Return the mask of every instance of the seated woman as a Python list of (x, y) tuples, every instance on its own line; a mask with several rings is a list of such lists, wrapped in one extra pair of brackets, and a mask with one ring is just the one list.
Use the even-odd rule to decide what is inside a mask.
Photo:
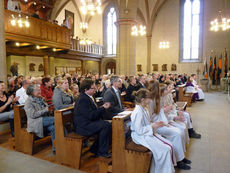
[(45, 77), (43, 78), (42, 79), (42, 83), (40, 87), (41, 91), (41, 95), (43, 96), (45, 100), (48, 104), (48, 105), (52, 104), (52, 98), (53, 94), (51, 85), (52, 85), (50, 78), (46, 77)]
[(69, 88), (69, 84), (67, 79), (61, 79), (63, 80), (59, 80), (57, 84), (58, 84), (53, 93), (52, 102), (54, 105), (54, 109), (57, 110), (58, 110), (73, 106), (74, 104), (74, 98), (73, 98), (71, 90)]
[(178, 110), (176, 103), (175, 105), (172, 94), (172, 90), (174, 89), (172, 82), (167, 82), (166, 85), (168, 85), (167, 90), (167, 94), (163, 97), (163, 101), (165, 106), (170, 106), (172, 107), (171, 111), (167, 113), (169, 118), (170, 117), (175, 121), (180, 121), (181, 118), (179, 117), (182, 117), (182, 121), (184, 116), (185, 120), (181, 122), (185, 122), (188, 128), (188, 133), (190, 138), (195, 138), (200, 139), (201, 137), (201, 135), (197, 133), (196, 132), (193, 128), (192, 123), (192, 119), (189, 113), (183, 110), (183, 108), (179, 108)]
[(14, 97), (13, 95), (9, 96), (5, 93), (6, 87), (5, 89), (5, 85), (3, 81), (0, 81), (0, 121), (9, 121), (10, 123), (11, 135), (14, 136), (14, 112), (13, 107), (12, 105), (18, 101), (19, 97)]
[(77, 99), (80, 94), (78, 85), (75, 83), (73, 83), (73, 84), (70, 88), (72, 92), (73, 98), (74, 96), (74, 101), (78, 100)]
[(136, 106), (134, 110), (131, 115), (131, 130), (132, 130), (131, 134), (132, 138), (135, 143), (140, 144), (146, 147), (152, 151), (153, 155), (152, 161), (151, 162), (150, 173), (171, 173), (175, 172), (173, 162), (174, 154), (171, 142), (157, 134), (156, 129), (164, 126), (164, 122), (159, 122), (151, 123), (150, 120), (150, 116), (147, 108), (150, 102), (150, 94), (148, 90), (144, 89), (141, 89), (133, 94), (135, 95)]
[[(44, 136), (44, 130), (42, 129), (46, 128), (50, 133), (51, 131), (51, 136), (52, 144), (55, 138), (54, 118), (55, 117), (50, 117), (50, 111), (52, 111), (47, 104), (41, 95), (40, 85), (34, 84), (33, 85), (29, 85), (26, 92), (28, 96), (27, 100), (26, 100), (24, 108), (26, 113), (27, 119), (27, 131), (35, 133), (38, 137), (43, 138)], [(53, 145), (52, 148), (53, 152), (55, 152), (55, 149)]]
[(199, 100), (199, 97), (197, 89), (195, 87), (192, 82), (191, 77), (188, 77), (186, 84), (186, 92), (191, 93), (193, 93), (193, 99), (194, 101)]
[(102, 86), (103, 88), (101, 95), (101, 97), (103, 97), (105, 92), (106, 92), (107, 89), (111, 87), (111, 83), (110, 80), (106, 80), (104, 84), (104, 86)]
[(164, 112), (168, 112), (170, 110), (167, 108), (165, 108), (162, 102), (161, 98), (161, 94), (162, 88), (160, 88), (159, 83), (158, 81), (150, 81), (149, 84), (148, 88), (150, 92), (152, 97), (151, 98), (149, 106), (149, 111), (151, 116), (152, 122), (159, 122), (163, 121), (165, 125), (166, 126), (161, 127), (156, 130), (159, 134), (163, 136), (171, 142), (175, 153), (175, 159), (177, 167), (177, 168), (187, 170), (191, 169), (189, 165), (186, 165), (191, 163), (191, 161), (185, 158), (185, 148), (183, 139), (183, 135), (180, 129), (177, 128), (171, 125), (168, 120)]

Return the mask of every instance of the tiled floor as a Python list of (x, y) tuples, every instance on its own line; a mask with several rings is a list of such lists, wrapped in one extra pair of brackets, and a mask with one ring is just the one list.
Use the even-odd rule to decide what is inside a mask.
[(200, 140), (194, 139), (190, 140), (190, 144), (188, 147), (187, 156), (192, 162), (191, 167), (193, 168), (189, 171), (177, 171), (177, 173), (230, 173), (230, 105), (227, 99), (227, 95), (220, 93), (206, 93), (206, 98), (204, 102), (198, 102), (193, 104), (192, 107), (186, 110), (191, 113), (193, 121), (194, 129), (203, 135)]
[(35, 157), (16, 152), (0, 147), (0, 172), (3, 173), (49, 173), (53, 172), (58, 173), (83, 173), (83, 172), (63, 166), (47, 161), (35, 158)]

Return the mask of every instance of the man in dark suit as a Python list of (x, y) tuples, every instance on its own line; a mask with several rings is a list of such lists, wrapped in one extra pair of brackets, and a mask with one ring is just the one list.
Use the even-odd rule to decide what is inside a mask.
[(112, 76), (110, 80), (111, 84), (112, 87), (106, 90), (106, 91), (103, 98), (104, 100), (104, 102), (110, 102), (111, 105), (110, 108), (108, 108), (106, 112), (107, 112), (107, 116), (104, 118), (110, 120), (119, 113), (123, 111), (124, 111), (124, 106), (122, 104), (121, 98), (121, 94), (119, 90), (119, 86), (120, 86), (122, 81), (121, 80), (118, 76)]
[(93, 97), (92, 97), (95, 92), (96, 87), (95, 82), (89, 79), (85, 79), (80, 86), (80, 91), (81, 93), (76, 101), (74, 108), (74, 124), (75, 132), (83, 136), (91, 136), (97, 134), (98, 138), (91, 148), (90, 151), (96, 154), (96, 156), (109, 157), (112, 155), (108, 153), (110, 140), (111, 140), (112, 128), (112, 124), (107, 121), (102, 120), (102, 117), (104, 117), (106, 113), (106, 109), (110, 108), (110, 103), (106, 102), (99, 108), (97, 106), (95, 101)]
[(138, 90), (142, 88), (147, 88), (146, 83), (146, 77), (144, 75), (140, 75), (138, 78)]

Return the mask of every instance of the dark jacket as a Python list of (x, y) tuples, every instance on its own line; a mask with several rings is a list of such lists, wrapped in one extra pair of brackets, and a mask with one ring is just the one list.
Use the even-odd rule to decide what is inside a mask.
[(124, 84), (122, 82), (122, 87), (120, 88), (119, 89), (121, 93), (124, 92), (126, 92), (126, 88)]
[(142, 85), (139, 81), (137, 84), (137, 89), (138, 87), (137, 91), (138, 90), (142, 88), (147, 88), (146, 85)]
[(125, 101), (134, 102), (135, 98), (132, 94), (134, 92), (132, 91), (137, 91), (138, 89), (138, 87), (133, 85), (129, 84), (128, 88), (127, 88), (125, 97)]
[(105, 116), (106, 112), (104, 107), (98, 108), (90, 97), (84, 93), (81, 93), (75, 103), (74, 110), (74, 118), (73, 116), (74, 122), (74, 128), (76, 133), (85, 136), (89, 136), (95, 133), (96, 133), (95, 130), (96, 129), (98, 128), (94, 126), (94, 122), (100, 122), (103, 116)]
[[(103, 98), (104, 100), (104, 102), (110, 102), (110, 104), (111, 104), (109, 109), (106, 110), (107, 114), (106, 119), (110, 120), (119, 113), (123, 111), (124, 111), (124, 106), (122, 105), (122, 108), (120, 107), (118, 99), (114, 89), (113, 88), (112, 86), (111, 88), (107, 89), (105, 93)], [(119, 95), (120, 95), (120, 91), (118, 90), (119, 91)], [(121, 96), (120, 99), (121, 101)], [(121, 103), (122, 104), (122, 100)]]

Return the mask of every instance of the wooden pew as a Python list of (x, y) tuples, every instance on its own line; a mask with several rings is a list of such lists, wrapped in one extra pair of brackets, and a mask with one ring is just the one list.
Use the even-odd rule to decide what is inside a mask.
[(23, 152), (23, 153), (32, 155), (34, 150), (34, 145), (37, 144), (46, 142), (51, 140), (51, 136), (47, 136), (41, 139), (36, 139), (36, 135), (33, 133), (26, 132), (28, 131), (26, 130), (27, 124), (27, 117), (24, 109), (24, 105), (15, 105), (14, 108), (14, 121), (15, 139), (15, 149), (18, 151)]
[(106, 162), (102, 160), (99, 166), (99, 172), (102, 173), (110, 172), (115, 173), (148, 173), (150, 165), (150, 163), (152, 155), (151, 151), (144, 147), (145, 146), (138, 145), (133, 142), (131, 138), (130, 123), (131, 123), (130, 116), (132, 114), (128, 114), (130, 115), (115, 116), (112, 121), (112, 165), (107, 165), (107, 170), (105, 166)]
[(185, 89), (185, 85), (181, 85), (177, 86), (179, 87), (179, 95), (178, 100), (182, 102), (187, 102), (187, 106), (190, 107), (192, 102), (193, 97), (193, 93), (188, 93), (184, 92), (187, 91)]
[[(74, 107), (64, 109), (60, 110), (56, 110), (54, 114), (55, 118), (55, 136), (56, 154), (56, 158), (59, 163), (71, 166), (72, 167), (79, 169), (81, 160), (82, 150), (83, 141), (89, 138), (77, 134), (73, 132), (73, 113)], [(67, 134), (64, 134), (66, 130)]]

